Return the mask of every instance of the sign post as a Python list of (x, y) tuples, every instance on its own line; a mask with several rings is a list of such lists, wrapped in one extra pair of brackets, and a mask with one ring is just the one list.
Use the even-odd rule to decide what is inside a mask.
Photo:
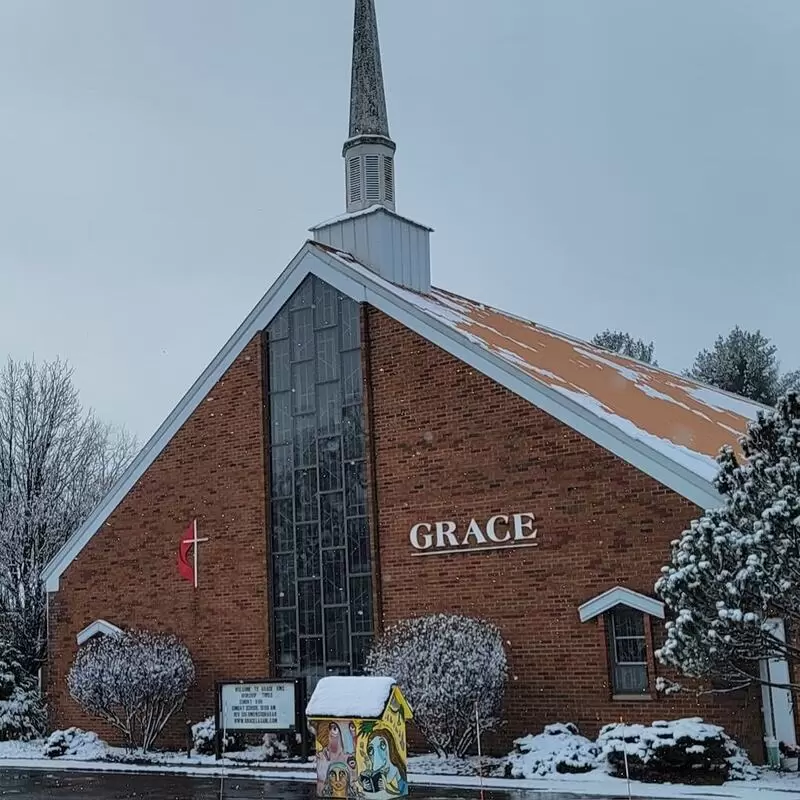
[(305, 761), (307, 754), (307, 744), (305, 727), (305, 681), (301, 679), (266, 679), (223, 681), (216, 683), (215, 726), (215, 753), (217, 759), (221, 758), (222, 752), (223, 735), (228, 731), (254, 731), (270, 733), (301, 734), (301, 751)]

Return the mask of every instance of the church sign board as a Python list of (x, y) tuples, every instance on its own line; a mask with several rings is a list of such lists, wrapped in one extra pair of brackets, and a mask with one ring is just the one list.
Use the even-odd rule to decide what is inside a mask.
[(497, 514), (482, 522), (473, 517), (466, 526), (460, 526), (454, 521), (423, 522), (417, 523), (410, 529), (409, 537), (414, 556), (435, 555), (450, 553), (460, 553), (538, 546), (538, 530), (535, 526), (535, 516), (531, 513)]
[(228, 731), (254, 731), (276, 733), (301, 733), (305, 730), (304, 713), (304, 681), (288, 679), (280, 680), (268, 679), (217, 682), (216, 705), (217, 758), (220, 754), (221, 737)]

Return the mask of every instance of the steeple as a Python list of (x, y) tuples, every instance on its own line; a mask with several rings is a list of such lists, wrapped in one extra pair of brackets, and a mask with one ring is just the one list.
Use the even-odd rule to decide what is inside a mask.
[(346, 169), (346, 213), (312, 228), (314, 241), (349, 253), (362, 264), (386, 280), (421, 293), (429, 293), (431, 288), (430, 237), (432, 229), (397, 214), (395, 209), (394, 164), (395, 143), (390, 139), (374, 0), (355, 0), (355, 11), (349, 137), (344, 145), (343, 153)]
[(397, 145), (390, 139), (374, 0), (355, 0), (349, 139), (344, 144), (343, 154), (346, 166), (346, 185), (347, 213), (353, 213), (378, 204), (395, 211), (394, 170), (394, 155)]

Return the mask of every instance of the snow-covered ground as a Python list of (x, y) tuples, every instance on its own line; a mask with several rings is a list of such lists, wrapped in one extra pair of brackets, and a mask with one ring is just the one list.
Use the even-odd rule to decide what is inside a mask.
[[(310, 782), (314, 780), (313, 765), (294, 762), (252, 762), (258, 751), (249, 751), (218, 762), (211, 756), (188, 756), (184, 753), (155, 753), (126, 762), (124, 750), (103, 745), (104, 753), (95, 749), (53, 759), (43, 757), (43, 742), (0, 742), (0, 767), (56, 770), (177, 773), (191, 775), (221, 775), (269, 780), (294, 780)], [(509, 791), (524, 790), (601, 797), (627, 795), (626, 782), (597, 770), (582, 774), (555, 774), (533, 779), (513, 779), (498, 777), (478, 778), (479, 762), (477, 758), (455, 761), (442, 760), (432, 756), (418, 756), (410, 758), (410, 784), (417, 786), (445, 786), (475, 789), (481, 787)], [(683, 785), (630, 783), (633, 797), (678, 800), (789, 800), (800, 795), (800, 773), (781, 774), (762, 771), (756, 780), (730, 782), (722, 786), (687, 786)], [(503, 760), (486, 758), (481, 762), (484, 772), (497, 772)]]

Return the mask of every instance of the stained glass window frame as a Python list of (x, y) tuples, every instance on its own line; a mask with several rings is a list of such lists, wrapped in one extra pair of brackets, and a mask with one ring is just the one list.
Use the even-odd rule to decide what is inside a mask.
[[(289, 508), (292, 522), (273, 530), (270, 514), (270, 588), (274, 620), (272, 638), (278, 677), (306, 677), (310, 688), (325, 674), (350, 674), (360, 672), (374, 632), (373, 565), (368, 511), (359, 304), (315, 277), (309, 275), (266, 330), (267, 359), (273, 351), (281, 357), (275, 364), (271, 360), (266, 371), (268, 431), (280, 431), (281, 442), (269, 442), (270, 464), (279, 464), (284, 481), (270, 478), (268, 490), (270, 502), (279, 502), (283, 521)], [(273, 395), (290, 392), (289, 410), (291, 432), (288, 437), (285, 417), (274, 426), (271, 417)], [(324, 565), (341, 564), (344, 572), (339, 576)], [(286, 496), (286, 475), (291, 476), (291, 496)], [(287, 543), (293, 542), (293, 559), (287, 558)], [(288, 463), (273, 459), (275, 448)], [(286, 597), (287, 586), (294, 588), (294, 597)]]

